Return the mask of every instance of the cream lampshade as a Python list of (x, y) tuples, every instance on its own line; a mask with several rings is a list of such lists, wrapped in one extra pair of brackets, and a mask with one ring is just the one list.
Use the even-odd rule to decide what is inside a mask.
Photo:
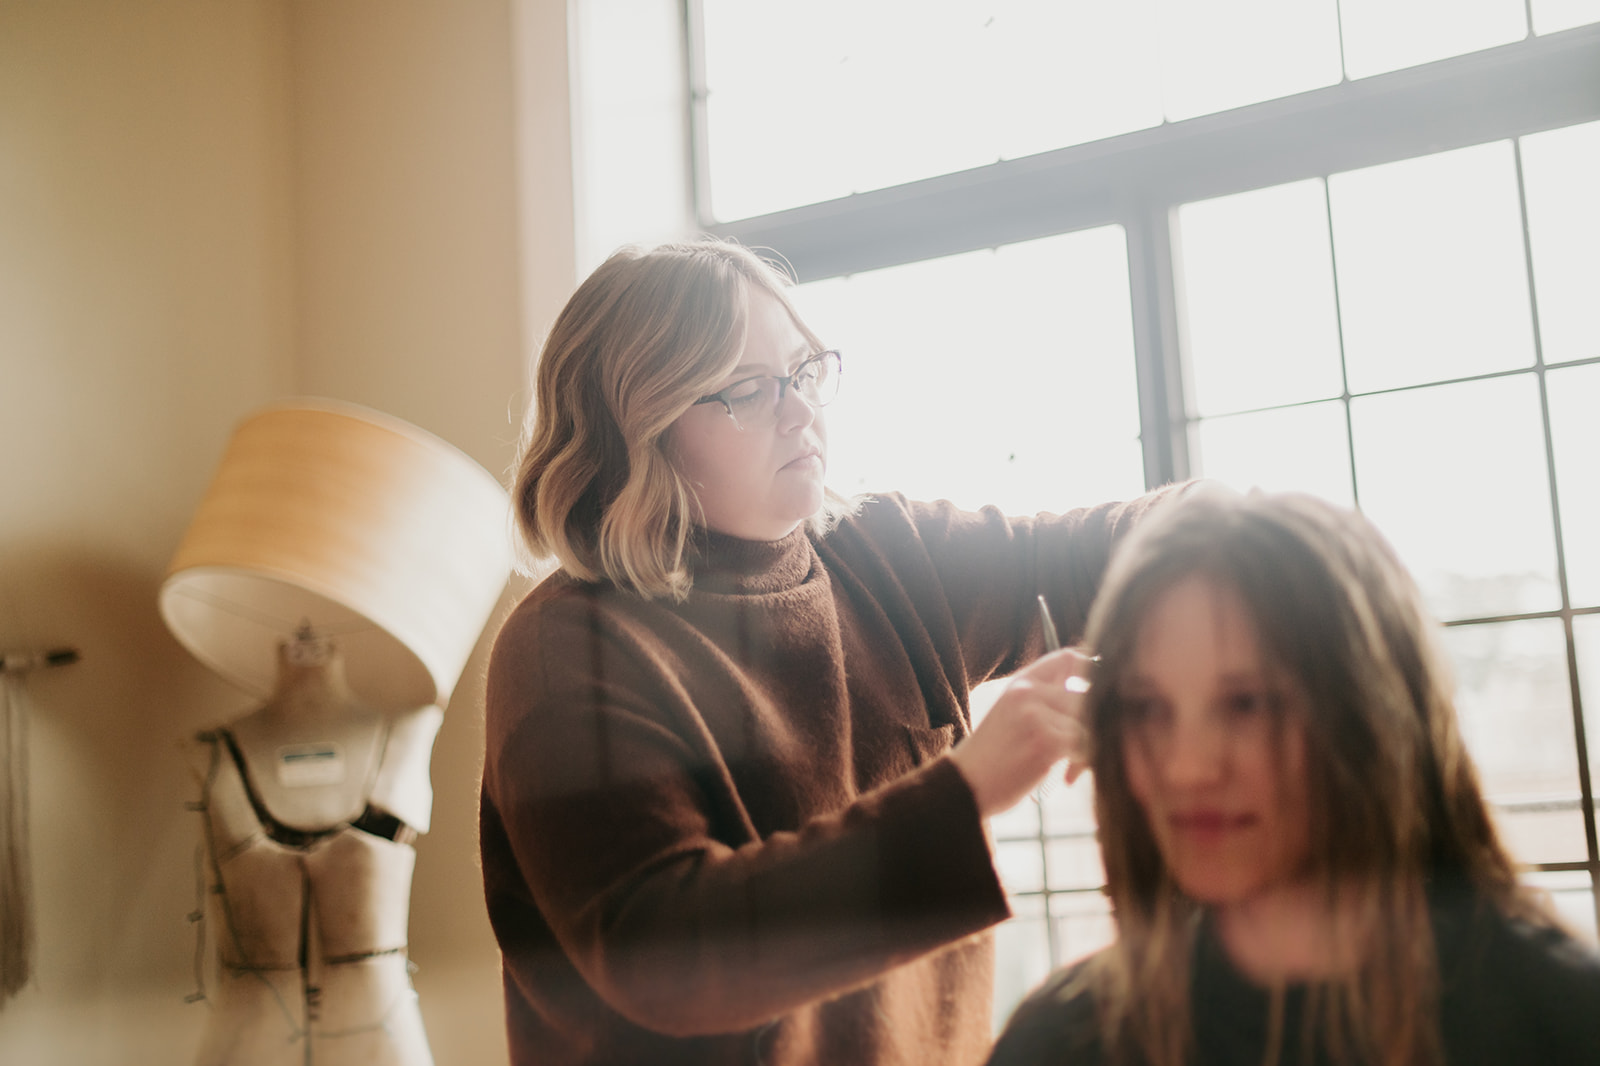
[(506, 493), (487, 471), (453, 446), (407, 422), (354, 404), (309, 398), (269, 407), (239, 424), (168, 570), (158, 598), (162, 617), (177, 639), (208, 667), (256, 696), (270, 695), (276, 678), (278, 646), (305, 625), (339, 644), (353, 690), (376, 707), (400, 708), (446, 703), (510, 573), (512, 557)]

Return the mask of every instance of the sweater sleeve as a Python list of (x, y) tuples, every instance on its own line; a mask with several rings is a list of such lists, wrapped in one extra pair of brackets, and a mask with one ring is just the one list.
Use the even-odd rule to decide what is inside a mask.
[(1082, 638), (1089, 610), (1116, 545), (1153, 509), (1184, 491), (1188, 483), (1165, 486), (1130, 501), (1107, 503), (1057, 514), (1044, 513), (1029, 517), (1007, 517), (994, 508), (964, 513), (946, 502), (908, 505), (947, 604), (972, 683), (1011, 673), (1044, 651), (1036, 596), (1045, 595), (1062, 643), (1070, 645)]
[[(589, 988), (630, 1023), (676, 1037), (750, 1029), (805, 1004), (861, 986), (904, 962), (1001, 921), (1009, 914), (970, 789), (948, 758), (938, 758), (832, 814), (762, 837), (739, 818), (724, 768), (698, 741), (690, 710), (675, 718), (670, 664), (649, 662), (649, 648), (627, 647), (623, 636), (571, 610), (514, 615), (497, 640), (488, 681), (488, 733), (482, 800), (508, 855), (483, 854), (491, 913), (522, 900), (526, 920), (544, 921)], [(508, 949), (503, 960), (511, 981), (532, 982), (534, 964)]]

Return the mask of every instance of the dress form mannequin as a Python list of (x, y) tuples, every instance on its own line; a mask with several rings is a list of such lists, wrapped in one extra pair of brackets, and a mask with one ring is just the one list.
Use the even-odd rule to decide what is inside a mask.
[(201, 1066), (431, 1066), (432, 1061), (410, 977), (406, 938), (415, 835), (427, 830), (433, 797), (427, 769), (442, 713), (436, 705), (388, 716), (363, 705), (347, 686), (340, 654), (330, 642), (305, 631), (280, 646), (277, 687), (264, 706), (200, 737), (208, 922), (216, 948), (216, 987), (197, 1062)]

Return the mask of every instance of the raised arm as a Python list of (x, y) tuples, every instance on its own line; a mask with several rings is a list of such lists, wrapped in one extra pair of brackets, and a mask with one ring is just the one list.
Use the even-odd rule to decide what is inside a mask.
[[(670, 661), (652, 662), (620, 634), (571, 616), (501, 637), (489, 681), (489, 758), (484, 771), (484, 850), (491, 911), (508, 945), (506, 923), (543, 921), (548, 930), (525, 929), (526, 957), (507, 947), (505, 963), (513, 981), (536, 981), (541, 938), (548, 936), (605, 1004), (635, 1024), (670, 1036), (738, 1032), (870, 981), (904, 962), (1002, 920), (1008, 914), (971, 790), (949, 758), (939, 758), (837, 810), (804, 820), (796, 830), (759, 835), (729, 764), (761, 753), (725, 751), (714, 742)], [(806, 797), (781, 795), (786, 785), (774, 772), (772, 803), (805, 804)], [(526, 890), (537, 913), (514, 898)]]

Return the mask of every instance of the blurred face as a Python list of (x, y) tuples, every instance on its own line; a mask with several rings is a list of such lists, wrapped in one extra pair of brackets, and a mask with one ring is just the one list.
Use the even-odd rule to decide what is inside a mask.
[(1305, 774), (1305, 736), (1300, 725), (1304, 697), (1295, 683), (1263, 659), (1255, 624), (1235, 592), (1197, 575), (1179, 582), (1159, 597), (1141, 623), (1130, 670), (1118, 689), (1128, 713), (1123, 758), (1133, 795), (1146, 816), (1163, 859), (1177, 885), (1194, 900), (1220, 907), (1257, 902), (1272, 893), (1304, 883), (1309, 853), (1309, 808)]
[[(709, 529), (750, 540), (780, 540), (820, 509), (823, 503), (823, 480), (826, 464), (826, 431), (821, 413), (788, 387), (770, 418), (737, 421), (720, 402), (696, 404), (679, 417), (669, 432), (668, 445), (679, 472), (693, 485)], [(766, 290), (751, 288), (748, 331), (738, 364), (716, 388), (722, 389), (757, 376), (783, 377), (792, 373), (814, 350), (781, 303)]]

